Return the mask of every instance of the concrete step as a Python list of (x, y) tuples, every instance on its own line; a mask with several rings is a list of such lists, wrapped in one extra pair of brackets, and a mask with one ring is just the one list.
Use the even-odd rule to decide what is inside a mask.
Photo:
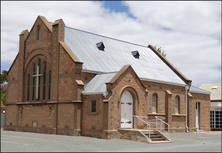
[[(153, 131), (151, 132), (150, 133), (150, 138), (153, 143), (157, 143), (170, 142), (167, 138), (166, 138), (158, 131)], [(143, 131), (145, 132), (141, 131), (142, 132), (149, 138), (149, 131), (145, 131), (147, 132)]]
[[(152, 138), (154, 138), (163, 137), (161, 135), (157, 134), (150, 134), (151, 139)], [(145, 134), (145, 135), (149, 137), (149, 134)]]
[(168, 141), (164, 138), (151, 138), (152, 141)]

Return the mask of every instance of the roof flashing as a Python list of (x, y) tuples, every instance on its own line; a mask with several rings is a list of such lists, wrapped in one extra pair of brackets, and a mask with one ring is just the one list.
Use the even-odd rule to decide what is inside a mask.
[(105, 46), (104, 46), (103, 42), (98, 42), (100, 43), (96, 43), (97, 48), (102, 51), (104, 51)]

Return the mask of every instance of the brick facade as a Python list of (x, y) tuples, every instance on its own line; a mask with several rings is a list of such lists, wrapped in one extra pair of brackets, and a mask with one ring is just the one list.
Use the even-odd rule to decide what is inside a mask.
[[(155, 119), (155, 116), (161, 116), (166, 118), (165, 122), (169, 123), (171, 131), (185, 131), (186, 111), (186, 91), (185, 87), (176, 85), (140, 80), (136, 73), (130, 65), (125, 65), (110, 82), (106, 84), (108, 94), (105, 98), (102, 94), (84, 95), (81, 94), (85, 86), (96, 74), (92, 73), (82, 72), (82, 63), (72, 54), (64, 43), (64, 29), (65, 25), (61, 19), (55, 21), (51, 26), (44, 17), (39, 16), (33, 26), (30, 32), (26, 30), (20, 34), (20, 41), (19, 52), (10, 69), (8, 75), (8, 84), (6, 100), (6, 108), (4, 129), (8, 130), (27, 131), (45, 133), (73, 135), (81, 135), (108, 139), (115, 138), (121, 138), (121, 133), (117, 130), (121, 129), (121, 97), (124, 91), (129, 91), (133, 98), (133, 115), (144, 116), (149, 116), (148, 120)], [(27, 76), (32, 70), (31, 63), (39, 58), (44, 59), (47, 63), (47, 71), (51, 70), (51, 91), (47, 85), (46, 89), (52, 97), (43, 101), (41, 96), (40, 100), (31, 100), (27, 101)], [(188, 93), (188, 123), (189, 131), (195, 131), (195, 112), (196, 102), (200, 102), (200, 129), (205, 130), (210, 130), (210, 95), (204, 94)], [(152, 96), (155, 92), (157, 96), (157, 113), (151, 113), (152, 100)], [(134, 121), (133, 128), (142, 129), (146, 129), (147, 125), (139, 120)], [(179, 104), (179, 114), (175, 114), (175, 98), (177, 95), (180, 99)], [(90, 104), (93, 99), (97, 101), (96, 112), (91, 112)], [(37, 37), (39, 28), (41, 33), (40, 38)], [(156, 129), (155, 125), (151, 125), (151, 129)], [(167, 126), (163, 127), (167, 130)], [(39, 86), (42, 90), (42, 85)]]

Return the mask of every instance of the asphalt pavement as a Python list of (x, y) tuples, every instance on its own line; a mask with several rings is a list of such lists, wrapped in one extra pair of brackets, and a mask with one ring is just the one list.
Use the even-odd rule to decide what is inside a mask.
[(128, 140), (118, 139), (114, 139), (108, 140), (89, 137), (79, 136), (74, 136), (58, 135), (35, 133), (25, 132), (9, 131), (5, 131), (1, 129), (1, 152), (221, 152), (221, 131), (213, 131), (203, 132), (195, 133), (197, 132), (185, 133), (171, 133), (170, 135), (171, 143), (150, 144), (146, 143)]

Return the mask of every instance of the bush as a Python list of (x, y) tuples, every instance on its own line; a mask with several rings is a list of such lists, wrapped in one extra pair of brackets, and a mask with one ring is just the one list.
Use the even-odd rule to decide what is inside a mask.
[(1, 104), (4, 105), (5, 105), (5, 93), (1, 93)]

